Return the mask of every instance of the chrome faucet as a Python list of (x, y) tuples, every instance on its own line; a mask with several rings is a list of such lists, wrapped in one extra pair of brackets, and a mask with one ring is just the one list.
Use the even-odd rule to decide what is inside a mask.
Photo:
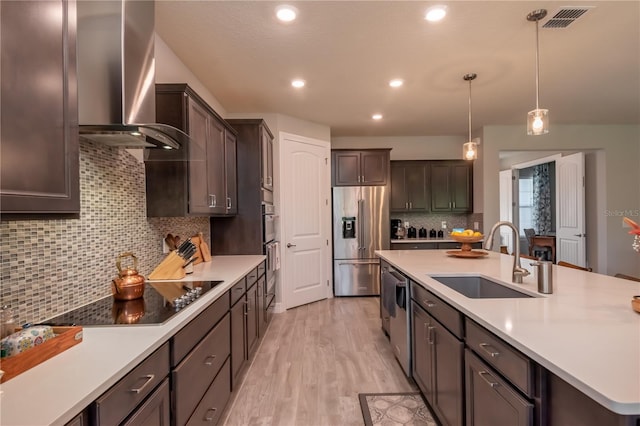
[(502, 226), (508, 226), (513, 230), (515, 247), (514, 250), (514, 258), (512, 274), (512, 282), (521, 284), (523, 281), (523, 277), (528, 276), (531, 272), (521, 267), (520, 256), (520, 238), (518, 229), (516, 228), (514, 224), (508, 221), (499, 221), (493, 226), (485, 243), (484, 249), (491, 250), (493, 243), (494, 235), (497, 229)]

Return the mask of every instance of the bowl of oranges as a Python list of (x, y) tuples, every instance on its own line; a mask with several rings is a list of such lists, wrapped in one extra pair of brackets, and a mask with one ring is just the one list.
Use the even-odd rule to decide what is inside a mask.
[(457, 242), (462, 243), (461, 250), (465, 251), (469, 251), (472, 249), (471, 244), (476, 243), (483, 240), (484, 237), (482, 233), (470, 229), (466, 229), (462, 231), (455, 231), (451, 232), (450, 237)]

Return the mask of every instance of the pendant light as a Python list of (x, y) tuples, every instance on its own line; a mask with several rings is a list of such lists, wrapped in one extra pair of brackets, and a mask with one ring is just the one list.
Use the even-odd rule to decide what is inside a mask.
[(527, 15), (527, 20), (536, 23), (536, 108), (528, 113), (527, 122), (527, 135), (541, 135), (549, 132), (548, 109), (539, 109), (539, 40), (538, 36), (539, 28), (539, 21), (545, 17), (547, 13), (546, 9), (540, 9), (532, 12)]
[(471, 83), (478, 75), (474, 73), (464, 74), (463, 79), (469, 82), (469, 112), (468, 116), (469, 124), (469, 136), (468, 141), (463, 146), (463, 159), (468, 160), (473, 160), (477, 159), (478, 149), (477, 143), (472, 140), (472, 122), (471, 99)]

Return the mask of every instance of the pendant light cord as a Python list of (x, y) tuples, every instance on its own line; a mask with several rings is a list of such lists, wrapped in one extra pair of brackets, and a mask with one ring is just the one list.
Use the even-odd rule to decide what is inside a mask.
[(539, 19), (536, 19), (536, 74), (536, 109), (539, 109)]
[(472, 114), (471, 109), (472, 111), (471, 96), (471, 85), (472, 79), (467, 80), (469, 81), (469, 137), (468, 141), (470, 142), (471, 141), (472, 125)]

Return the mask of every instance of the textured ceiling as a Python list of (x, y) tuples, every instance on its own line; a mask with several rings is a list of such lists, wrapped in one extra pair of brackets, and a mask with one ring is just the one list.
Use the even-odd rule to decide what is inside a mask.
[[(279, 113), (330, 126), (332, 136), (466, 135), (468, 128), (468, 83), (461, 77), (472, 71), (479, 75), (472, 85), (473, 129), (486, 125), (525, 124), (527, 112), (535, 107), (535, 24), (526, 20), (527, 13), (545, 7), (549, 13), (542, 24), (563, 5), (596, 6), (565, 29), (540, 29), (540, 107), (550, 109), (550, 124), (640, 124), (640, 1), (537, 1), (448, 1), (448, 15), (441, 23), (431, 24), (423, 19), (425, 9), (435, 2), (409, 1), (318, 1), (286, 2), (299, 8), (299, 18), (291, 24), (281, 24), (274, 19), (274, 8), (282, 2), (260, 1), (157, 1), (156, 6), (156, 32), (230, 113)], [(308, 84), (300, 91), (289, 86), (292, 78), (303, 78)], [(387, 82), (396, 76), (406, 81), (400, 89), (391, 89)], [(379, 111), (385, 119), (375, 123), (370, 116)]]

